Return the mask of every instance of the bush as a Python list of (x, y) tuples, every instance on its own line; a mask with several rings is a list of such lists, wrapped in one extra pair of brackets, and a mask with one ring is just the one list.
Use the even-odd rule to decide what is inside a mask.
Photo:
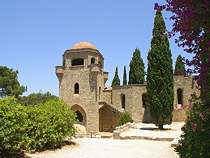
[(75, 129), (73, 126), (76, 121), (76, 116), (74, 112), (62, 101), (49, 100), (49, 101), (30, 107), (22, 106), (16, 102), (15, 98), (5, 98), (0, 100), (0, 149), (2, 149), (4, 153), (19, 152), (20, 149), (25, 150), (42, 150), (52, 148), (60, 147), (62, 142), (62, 138), (68, 137), (72, 138), (75, 134)]
[(132, 118), (131, 114), (127, 111), (126, 111), (122, 113), (119, 118), (119, 124), (122, 125), (128, 122), (132, 122)]
[(194, 101), (193, 105), (188, 107), (190, 109), (188, 110), (187, 111), (187, 118), (185, 122), (186, 123), (182, 128), (183, 133), (181, 136), (181, 142), (177, 148), (176, 147), (176, 151), (180, 157), (189, 158), (193, 157), (194, 158), (201, 158), (199, 157), (205, 158), (210, 157), (210, 151), (209, 153), (210, 145), (210, 141), (209, 137), (210, 129), (209, 114), (209, 110), (207, 106), (202, 102), (198, 100)]

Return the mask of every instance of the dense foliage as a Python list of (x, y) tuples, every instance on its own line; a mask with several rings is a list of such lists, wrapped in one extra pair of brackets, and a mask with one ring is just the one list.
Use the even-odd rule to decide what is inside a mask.
[(184, 47), (186, 52), (195, 54), (192, 60), (185, 59), (186, 65), (191, 66), (193, 65), (194, 69), (188, 69), (185, 73), (196, 73), (198, 74), (195, 78), (199, 87), (201, 91), (200, 96), (196, 97), (193, 94), (193, 104), (187, 106), (189, 110), (187, 114), (186, 125), (182, 128), (183, 132), (181, 143), (176, 149), (180, 157), (210, 157), (209, 149), (210, 139), (209, 135), (210, 131), (210, 123), (209, 119), (210, 109), (210, 79), (209, 81), (210, 75), (210, 38), (210, 4), (209, 0), (166, 0), (166, 5), (160, 6), (156, 3), (154, 8), (159, 10), (164, 9), (173, 13), (170, 19), (174, 20), (173, 28), (169, 35), (173, 35), (178, 32), (180, 36), (176, 41), (178, 45)]
[(1, 97), (12, 96), (16, 96), (14, 97), (18, 98), (18, 96), (23, 94), (27, 89), (28, 88), (24, 86), (20, 86), (20, 84), (18, 80), (18, 70), (14, 71), (13, 71), (12, 67), (11, 69), (6, 67), (7, 66), (0, 66), (0, 95)]
[(127, 85), (127, 79), (126, 66), (124, 66), (123, 81), (123, 85)]
[(115, 75), (112, 81), (112, 86), (111, 84), (112, 88), (114, 86), (119, 86), (120, 84), (120, 80), (118, 74), (118, 67), (116, 67)]
[(169, 42), (167, 34), (164, 33), (166, 29), (164, 20), (160, 11), (157, 11), (154, 23), (154, 28), (152, 33), (153, 37), (151, 41), (151, 50), (149, 50), (148, 55), (148, 59), (147, 82), (147, 92), (148, 104), (150, 111), (151, 119), (154, 124), (158, 125), (160, 129), (162, 129), (164, 124), (171, 124), (172, 122), (173, 113), (174, 99), (174, 84), (172, 62), (171, 56), (171, 51), (169, 48)]
[(10, 97), (8, 98), (4, 98), (0, 99), (0, 149), (2, 149), (2, 156), (12, 152), (17, 152), (21, 150), (42, 150), (51, 148), (60, 147), (62, 142), (62, 139), (66, 137), (71, 137), (75, 135), (75, 130), (73, 125), (76, 121), (75, 113), (71, 111), (70, 107), (66, 105), (63, 101), (58, 101), (50, 100), (44, 103), (41, 103), (34, 106), (23, 106), (17, 103), (16, 104), (16, 99)]
[(180, 53), (179, 56), (177, 58), (175, 65), (175, 70), (174, 75), (177, 76), (181, 76), (185, 74), (185, 65), (183, 61), (182, 62), (182, 57)]
[(145, 80), (145, 72), (144, 68), (145, 69), (144, 65), (143, 60), (141, 57), (141, 54), (139, 49), (137, 47), (133, 53), (133, 56), (129, 66), (130, 66), (129, 77), (129, 83), (127, 84), (143, 84)]
[(18, 99), (18, 103), (20, 103), (22, 105), (27, 106), (31, 106), (36, 105), (40, 103), (43, 103), (50, 100), (54, 100), (58, 101), (58, 97), (54, 95), (50, 95), (52, 94), (49, 92), (48, 92), (44, 94), (40, 93), (33, 93), (28, 96), (19, 97)]
[[(205, 158), (210, 157), (209, 153), (210, 145), (210, 141), (209, 137), (210, 127), (209, 114), (206, 114), (208, 111), (206, 111), (205, 104), (199, 100), (194, 96), (195, 97), (193, 103), (193, 105), (188, 106), (187, 114), (187, 118), (185, 122), (186, 123), (182, 129), (182, 130), (184, 134), (180, 136), (182, 137), (181, 143), (176, 149), (181, 157), (189, 157), (189, 158), (193, 157), (198, 158), (203, 157)], [(205, 114), (204, 116), (203, 113), (205, 113)]]
[(131, 114), (127, 111), (126, 111), (122, 113), (121, 114), (119, 118), (119, 124), (122, 125), (129, 122), (132, 122), (132, 118)]

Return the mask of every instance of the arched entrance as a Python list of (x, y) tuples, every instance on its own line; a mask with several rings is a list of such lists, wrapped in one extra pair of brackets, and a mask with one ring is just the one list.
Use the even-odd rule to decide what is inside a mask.
[(118, 126), (119, 126), (118, 119), (119, 121), (119, 114), (111, 110), (106, 106), (105, 105), (99, 109), (99, 130), (105, 132), (113, 132), (114, 129)]
[(76, 119), (80, 122), (83, 122), (83, 117), (80, 111), (76, 111), (76, 115), (77, 115)]
[(73, 105), (71, 109), (73, 109), (71, 110), (75, 112), (77, 116), (76, 117), (77, 121), (78, 120), (77, 124), (80, 124), (86, 127), (87, 118), (86, 114), (84, 110), (81, 106), (77, 105), (74, 105), (74, 107)]

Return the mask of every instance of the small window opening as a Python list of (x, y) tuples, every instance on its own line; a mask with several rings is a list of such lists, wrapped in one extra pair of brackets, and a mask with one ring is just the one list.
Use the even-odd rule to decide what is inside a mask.
[(102, 64), (100, 60), (99, 63), (100, 67), (102, 70), (103, 66)]
[(94, 64), (95, 62), (95, 58), (91, 58), (91, 64)]
[(178, 89), (177, 91), (178, 99), (178, 104), (184, 105), (183, 104), (183, 90), (182, 89)]
[(74, 92), (75, 94), (79, 94), (79, 84), (77, 82), (74, 87), (75, 91)]
[(72, 66), (79, 65), (84, 65), (84, 59), (76, 59), (72, 60)]
[(125, 109), (125, 97), (124, 93), (121, 97), (122, 107), (123, 108)]
[(77, 114), (76, 118), (79, 122), (83, 122), (83, 117), (81, 113), (82, 112), (76, 111), (76, 116)]
[(65, 66), (65, 59), (63, 59), (63, 66)]
[(99, 101), (100, 99), (101, 91), (101, 87), (99, 87)]
[(144, 93), (142, 96), (143, 108), (147, 108), (147, 95)]

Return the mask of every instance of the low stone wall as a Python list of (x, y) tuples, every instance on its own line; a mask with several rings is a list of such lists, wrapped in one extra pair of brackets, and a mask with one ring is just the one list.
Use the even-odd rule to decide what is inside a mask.
[(113, 132), (113, 139), (120, 139), (120, 134), (133, 126), (135, 123), (129, 123), (131, 122), (127, 123), (121, 126), (116, 127), (114, 131)]

